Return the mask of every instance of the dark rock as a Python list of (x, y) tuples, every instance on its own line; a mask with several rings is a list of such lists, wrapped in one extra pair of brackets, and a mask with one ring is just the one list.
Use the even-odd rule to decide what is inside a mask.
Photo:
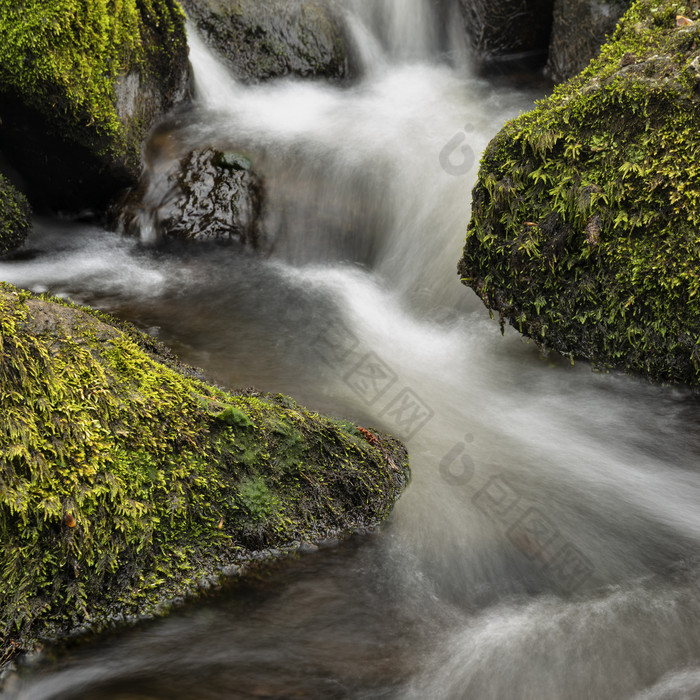
[(572, 77), (584, 69), (591, 59), (597, 56), (607, 36), (612, 34), (620, 18), (630, 5), (632, 0), (555, 0), (553, 22), (548, 61), (545, 70), (546, 74), (558, 83)]
[(348, 49), (349, 41), (342, 23), (337, 15), (321, 0), (183, 0), (182, 4), (208, 43), (227, 59), (238, 78), (247, 81), (258, 81), (290, 74), (301, 77), (323, 77), (336, 80), (347, 78), (351, 72)]
[[(116, 207), (123, 231), (144, 237), (173, 238), (184, 240), (235, 242), (254, 250), (265, 248), (261, 219), (263, 200), (263, 182), (252, 169), (252, 162), (244, 155), (208, 148), (200, 151), (191, 151), (162, 168), (156, 167), (151, 170), (143, 184)], [(148, 227), (151, 233), (144, 236), (144, 227)]]
[(40, 0), (28, 0), (22, 3), (3, 3), (0, 7), (0, 44), (4, 47), (0, 59), (0, 149), (26, 182), (29, 199), (37, 206), (66, 211), (102, 208), (120, 188), (136, 183), (141, 170), (141, 147), (151, 127), (168, 110), (187, 99), (190, 79), (183, 14), (175, 0), (153, 0), (148, 3), (126, 0), (110, 11), (97, 3), (73, 3), (62, 0), (52, 4), (51, 21), (47, 21), (45, 3)]
[(0, 175), (0, 256), (21, 246), (31, 229), (31, 210), (26, 199), (4, 176)]
[(512, 66), (541, 67), (545, 63), (548, 51), (552, 21), (553, 0), (460, 0), (467, 34), (477, 67), (486, 71), (499, 67)]
[(671, 1), (638, 0), (621, 19), (614, 37), (584, 71), (559, 87), (533, 110), (508, 123), (486, 148), (473, 194), (472, 217), (459, 270), (464, 283), (474, 288), (489, 309), (543, 346), (603, 367), (624, 369), (659, 381), (700, 385), (700, 170), (700, 85), (697, 67), (700, 63), (700, 5), (685, 9), (693, 23), (677, 26), (677, 6)]

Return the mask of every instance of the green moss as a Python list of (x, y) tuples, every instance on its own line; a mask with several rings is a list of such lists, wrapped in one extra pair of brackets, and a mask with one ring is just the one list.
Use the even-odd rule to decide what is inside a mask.
[(272, 494), (263, 480), (259, 477), (255, 478), (247, 478), (240, 482), (238, 488), (241, 500), (251, 521), (255, 523), (260, 522), (266, 522), (278, 515), (280, 508), (280, 502), (279, 498)]
[(217, 419), (231, 426), (237, 426), (241, 428), (251, 427), (253, 424), (245, 413), (241, 410), (233, 406), (229, 406), (215, 416)]
[[(106, 143), (113, 154), (120, 155), (128, 149), (132, 167), (138, 166), (138, 151), (144, 131), (150, 124), (142, 124), (145, 114), (137, 114), (131, 119), (117, 113), (117, 81), (135, 69), (142, 73), (155, 72), (161, 81), (168, 77), (159, 53), (167, 51), (171, 57), (184, 50), (184, 15), (174, 0), (4, 0), (0, 0), (0, 44), (4, 48), (0, 57), (0, 91), (20, 97), (23, 103), (34, 108), (67, 136), (71, 136), (81, 144), (93, 146), (95, 142)], [(72, 134), (68, 134), (67, 124), (73, 124)], [(162, 43), (154, 47), (154, 39)]]
[(24, 241), (31, 229), (31, 210), (25, 197), (12, 186), (6, 178), (0, 175), (0, 255), (19, 247)]
[(0, 289), (0, 567), (3, 594), (0, 598), (0, 658), (15, 645), (30, 647), (39, 637), (53, 637), (81, 627), (98, 628), (124, 616), (155, 614), (174, 597), (194, 593), (203, 577), (215, 578), (220, 567), (245, 560), (254, 549), (280, 547), (373, 524), (386, 517), (406, 480), (407, 458), (402, 446), (385, 436), (380, 446), (369, 445), (331, 420), (304, 409), (287, 397), (252, 394), (231, 394), (184, 375), (145, 352), (152, 342), (132, 329), (126, 332), (104, 322), (106, 316), (30, 295), (3, 284)]
[(583, 73), (558, 88), (532, 111), (507, 124), (486, 149), (473, 196), (473, 209), (460, 270), (463, 281), (474, 288), (489, 308), (544, 345), (605, 367), (618, 367), (664, 381), (700, 384), (700, 66), (700, 24), (676, 28), (676, 14), (700, 20), (697, 5), (659, 0), (640, 0), (623, 16), (613, 38)]

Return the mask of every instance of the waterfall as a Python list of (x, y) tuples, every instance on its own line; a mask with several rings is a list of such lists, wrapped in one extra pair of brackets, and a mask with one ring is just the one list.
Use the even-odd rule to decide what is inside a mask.
[(381, 0), (377, 2), (373, 0), (349, 0), (348, 10), (361, 21), (363, 25), (371, 30), (388, 56), (394, 61), (423, 60), (431, 58), (439, 48), (439, 18), (436, 14), (434, 4), (428, 0)]

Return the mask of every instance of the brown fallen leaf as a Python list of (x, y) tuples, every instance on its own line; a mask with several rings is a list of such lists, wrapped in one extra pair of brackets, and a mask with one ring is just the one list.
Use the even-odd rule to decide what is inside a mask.
[(685, 26), (689, 26), (694, 24), (694, 21), (686, 17), (681, 15), (677, 15), (676, 18), (676, 26), (679, 27)]

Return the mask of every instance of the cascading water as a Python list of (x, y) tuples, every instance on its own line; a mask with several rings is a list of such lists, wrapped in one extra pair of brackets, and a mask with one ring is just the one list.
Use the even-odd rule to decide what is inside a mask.
[[(192, 33), (191, 52), (197, 83), (197, 111), (165, 134), (155, 164), (195, 147), (214, 145), (246, 151), (265, 178), (272, 251), (268, 259), (203, 245), (168, 251), (77, 223), (39, 220), (29, 255), (0, 265), (1, 278), (34, 289), (48, 289), (117, 313), (141, 325), (225, 384), (286, 392), (312, 407), (393, 431), (408, 443), (414, 480), (380, 535), (307, 555), (261, 581), (234, 586), (232, 592), (68, 655), (54, 667), (26, 674), (8, 694), (17, 700), (126, 699), (347, 698), (412, 700), (694, 698), (700, 694), (700, 601), (694, 560), (700, 540), (698, 402), (682, 391), (652, 387), (628, 377), (598, 374), (553, 357), (544, 358), (511, 330), (503, 337), (476, 297), (461, 285), (456, 274), (478, 154), (502, 122), (529, 106), (539, 92), (477, 80), (458, 60), (464, 49), (451, 38), (450, 3), (408, 2), (352, 0), (344, 10), (362, 61), (373, 69), (349, 88), (289, 80), (251, 87), (237, 83)], [(157, 207), (157, 172), (150, 207)]]
[[(376, 43), (380, 45), (385, 58), (396, 61), (417, 60), (430, 60), (440, 48), (439, 41), (438, 17), (429, 3), (422, 0), (387, 0), (377, 3), (371, 3), (364, 0), (351, 0), (348, 4), (349, 15), (360, 22), (364, 30), (360, 35), (365, 36), (370, 32), (375, 38)], [(363, 56), (366, 63), (368, 58), (374, 58), (374, 52), (369, 56)]]

